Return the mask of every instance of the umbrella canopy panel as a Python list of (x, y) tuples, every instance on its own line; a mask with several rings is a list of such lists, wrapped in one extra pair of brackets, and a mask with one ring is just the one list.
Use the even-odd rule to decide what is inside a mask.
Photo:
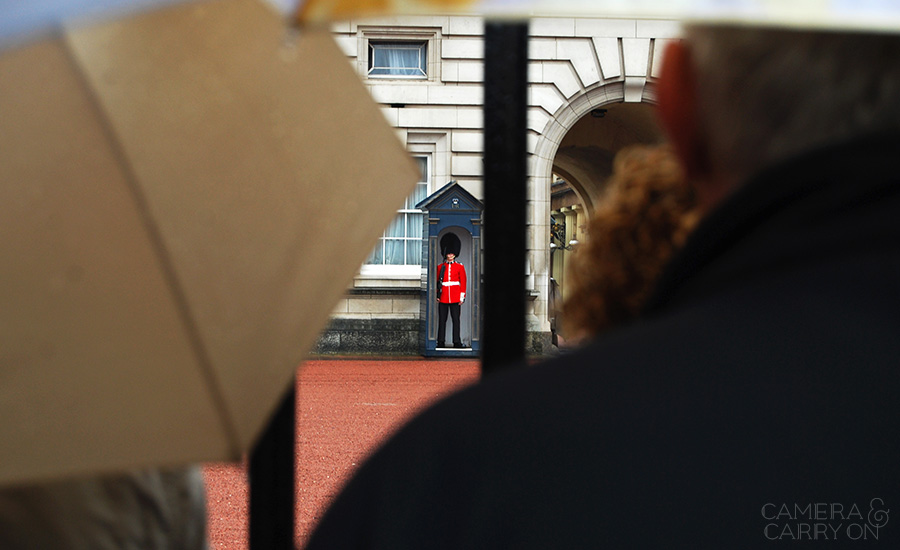
[(53, 38), (2, 52), (0, 59), (0, 254), (0, 354), (0, 440), (0, 483), (137, 466), (238, 458), (252, 445), (341, 293), (419, 176), (416, 168), (327, 31), (308, 31), (292, 37), (272, 8), (253, 0), (224, 0), (177, 6), (127, 19), (68, 31)]
[[(3, 477), (16, 479), (34, 472), (53, 472), (64, 462), (63, 470), (88, 468), (108, 438), (156, 460), (199, 456), (206, 446), (227, 455), (229, 443), (201, 369), (183, 367), (196, 363), (192, 344), (128, 182), (129, 176), (116, 153), (63, 43), (45, 42), (5, 55), (0, 63), (2, 87), (0, 145), (2, 264), (0, 268), (0, 333), (2, 357), (0, 368), (0, 403)], [(184, 456), (153, 456), (172, 447), (180, 449)]]

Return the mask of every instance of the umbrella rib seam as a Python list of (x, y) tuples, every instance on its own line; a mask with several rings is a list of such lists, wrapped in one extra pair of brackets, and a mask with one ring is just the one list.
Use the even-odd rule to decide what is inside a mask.
[(229, 410), (222, 386), (214, 371), (210, 357), (196, 324), (187, 298), (177, 276), (175, 266), (166, 246), (159, 227), (152, 218), (148, 202), (138, 183), (133, 167), (121, 145), (115, 130), (102, 105), (102, 100), (98, 97), (77, 56), (74, 52), (67, 33), (62, 31), (67, 46), (64, 50), (74, 65), (80, 69), (77, 75), (87, 93), (90, 103), (97, 114), (102, 130), (110, 144), (112, 153), (124, 172), (124, 176), (144, 227), (158, 259), (163, 276), (171, 292), (179, 316), (186, 329), (191, 348), (200, 367), (201, 374), (206, 381), (213, 405), (223, 422), (225, 434), (229, 443), (229, 454), (236, 460), (242, 456), (240, 440), (236, 427)]

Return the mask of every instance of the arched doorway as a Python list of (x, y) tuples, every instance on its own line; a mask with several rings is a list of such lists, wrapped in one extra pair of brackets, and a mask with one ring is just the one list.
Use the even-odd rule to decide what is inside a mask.
[(645, 103), (625, 103), (619, 102), (594, 108), (576, 120), (564, 135), (552, 160), (553, 172), (561, 175), (566, 182), (575, 189), (588, 211), (593, 211), (594, 202), (602, 191), (611, 172), (613, 158), (620, 149), (637, 143), (660, 143), (664, 138), (656, 122), (652, 105)]
[[(531, 252), (534, 266), (546, 265), (546, 275), (534, 269), (534, 295), (546, 296), (546, 301), (535, 300), (532, 322), (540, 322), (540, 330), (550, 331), (552, 342), (560, 344), (558, 309), (566, 295), (566, 275), (568, 261), (584, 234), (587, 222), (602, 194), (612, 170), (613, 159), (618, 151), (630, 145), (662, 143), (664, 137), (656, 122), (651, 101), (625, 103), (622, 98), (609, 99), (607, 90), (598, 88), (577, 98), (557, 113), (554, 126), (548, 128), (537, 147), (535, 169), (531, 182), (534, 194), (545, 192), (548, 199), (546, 239), (543, 243), (532, 243), (535, 247)], [(605, 102), (598, 101), (597, 97), (605, 97)], [(541, 234), (536, 227), (534, 235)]]

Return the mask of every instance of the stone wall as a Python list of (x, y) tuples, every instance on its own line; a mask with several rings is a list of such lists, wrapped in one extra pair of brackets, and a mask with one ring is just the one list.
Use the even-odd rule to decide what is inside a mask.
[(400, 356), (419, 355), (419, 321), (415, 319), (333, 319), (320, 337), (312, 353), (322, 355), (345, 355)]

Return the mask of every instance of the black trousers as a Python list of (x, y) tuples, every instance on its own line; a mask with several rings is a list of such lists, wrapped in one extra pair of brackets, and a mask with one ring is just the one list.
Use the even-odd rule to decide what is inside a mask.
[(438, 318), (438, 326), (437, 347), (444, 347), (447, 317), (449, 312), (452, 321), (453, 341), (454, 346), (461, 347), (460, 328), (460, 303), (444, 303), (439, 303)]

